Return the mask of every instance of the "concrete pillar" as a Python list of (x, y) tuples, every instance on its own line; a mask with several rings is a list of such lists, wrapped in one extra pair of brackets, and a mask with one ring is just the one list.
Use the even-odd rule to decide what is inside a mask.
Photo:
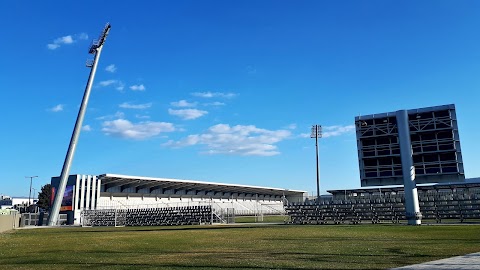
[(91, 175), (87, 175), (86, 178), (86, 194), (85, 207), (88, 211), (89, 210), (91, 209), (90, 205), (91, 205), (90, 197), (91, 193), (91, 187), (92, 177)]
[(92, 182), (91, 195), (92, 193), (91, 202), (91, 209), (95, 210), (96, 208), (96, 201), (97, 195), (96, 197), (97, 191), (96, 187), (97, 181), (97, 179), (95, 175), (93, 176), (92, 177)]
[(396, 116), (399, 140), (399, 144), (401, 157), (402, 169), (404, 185), (406, 217), (409, 225), (420, 225), (422, 216), (420, 212), (417, 189), (415, 179), (415, 169), (413, 165), (412, 149), (411, 144), (408, 114), (406, 110), (401, 110), (396, 112)]
[(84, 210), (85, 200), (85, 187), (86, 175), (82, 175), (81, 177), (81, 181), (80, 198), (80, 205), (79, 209), (82, 210)]
[(79, 210), (80, 208), (79, 199), (80, 193), (80, 175), (77, 174), (76, 177), (75, 191), (74, 202), (74, 209), (72, 210)]
[[(96, 198), (97, 204), (99, 204), (101, 191), (101, 179), (97, 179), (97, 189)], [(95, 209), (97, 209), (96, 207)]]

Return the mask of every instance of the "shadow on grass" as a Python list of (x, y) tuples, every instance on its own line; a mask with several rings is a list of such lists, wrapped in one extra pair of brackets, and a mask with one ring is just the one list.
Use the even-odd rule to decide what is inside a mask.
[[(380, 269), (390, 267), (396, 267), (405, 265), (406, 258), (416, 257), (421, 258), (429, 258), (429, 260), (439, 259), (434, 256), (422, 254), (409, 254), (401, 249), (397, 248), (386, 248), (384, 254), (356, 254), (352, 253), (344, 254), (301, 252), (244, 251), (221, 252), (209, 251), (199, 251), (195, 252), (177, 251), (166, 251), (158, 252), (145, 250), (123, 251), (106, 251), (100, 250), (84, 251), (75, 256), (81, 256), (78, 258), (74, 256), (68, 257), (59, 255), (69, 253), (65, 250), (52, 250), (42, 253), (53, 259), (47, 259), (33, 258), (30, 256), (17, 256), (13, 258), (0, 259), (1, 264), (5, 267), (17, 265), (22, 267), (35, 266), (31, 268), (41, 269), (43, 266), (54, 265), (66, 268), (74, 268), (78, 266), (93, 268), (110, 268), (114, 269), (129, 268), (154, 268), (199, 269), (344, 269), (361, 269), (366, 265), (370, 266), (362, 269)], [(98, 262), (99, 258), (109, 258), (109, 254), (120, 254), (119, 258), (126, 260), (137, 257), (146, 258), (150, 256), (167, 255), (179, 255), (179, 263), (163, 263), (158, 258), (151, 261), (151, 263), (105, 262)], [(249, 258), (255, 258), (262, 261), (259, 266), (237, 265), (230, 265), (230, 260), (245, 260)], [(189, 265), (189, 258), (194, 258), (211, 259), (211, 265), (197, 264)], [(283, 260), (299, 262), (299, 267), (292, 267), (276, 266), (275, 262)], [(82, 263), (78, 261), (87, 259), (98, 261)], [(55, 260), (55, 254), (61, 258), (65, 257), (65, 261), (59, 260)], [(314, 268), (304, 264), (308, 262), (312, 263), (316, 266)], [(92, 259), (90, 254), (98, 255)], [(388, 258), (387, 262), (384, 258)]]
[[(71, 261), (67, 262), (62, 262), (51, 260), (41, 260), (28, 258), (20, 261), (4, 264), (1, 265), (8, 268), (20, 266), (23, 268), (31, 266), (31, 269), (48, 269), (53, 265), (62, 267), (66, 269), (74, 267), (101, 269), (109, 268), (116, 269), (126, 268), (133, 269), (144, 269), (148, 268), (155, 269), (163, 268), (170, 269), (174, 268), (175, 269), (284, 269), (289, 270), (298, 269), (315, 270), (320, 268), (316, 267), (272, 267), (272, 265), (258, 266), (226, 265), (219, 266), (211, 264), (209, 265), (187, 265), (179, 263), (127, 263), (115, 263), (103, 262), (83, 263)], [(339, 269), (337, 268), (333, 268), (323, 267), (321, 269)], [(358, 270), (363, 268), (354, 268)], [(45, 268), (41, 267), (45, 265)], [(369, 267), (364, 269), (370, 269)]]
[[(133, 232), (166, 231), (185, 231), (208, 230), (220, 230), (243, 229), (253, 229), (251, 228), (260, 229), (265, 229), (275, 227), (275, 225), (249, 226), (249, 225), (220, 225), (216, 226), (204, 226), (200, 227), (192, 226), (179, 227), (171, 226), (165, 226), (143, 227), (123, 227), (121, 228), (109, 227), (106, 230), (105, 227), (90, 227), (86, 228), (78, 229), (71, 233), (116, 233)], [(59, 230), (60, 231), (46, 231), (46, 233), (65, 233)]]
[[(320, 236), (318, 237), (305, 237), (267, 238), (262, 238), (262, 240), (269, 241), (294, 241), (292, 242), (303, 241), (307, 242), (330, 241), (334, 242), (336, 241), (340, 242), (347, 241), (358, 240), (359, 236), (346, 237), (324, 236)], [(463, 243), (467, 242), (473, 244), (480, 243), (480, 239), (462, 238), (421, 238), (419, 239), (415, 239), (416, 242), (421, 242), (425, 244), (431, 243), (436, 244), (443, 241), (448, 242), (454, 241), (458, 241)], [(393, 242), (412, 242), (412, 239), (402, 238), (361, 238), (361, 242), (380, 242), (385, 243), (390, 241)]]

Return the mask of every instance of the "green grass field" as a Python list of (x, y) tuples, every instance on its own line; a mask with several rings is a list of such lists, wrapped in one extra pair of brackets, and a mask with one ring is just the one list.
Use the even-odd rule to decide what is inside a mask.
[(289, 220), (289, 216), (277, 215), (270, 216), (264, 215), (262, 221), (260, 217), (250, 216), (239, 216), (235, 217), (235, 223), (283, 223), (287, 220)]
[(333, 226), (259, 225), (254, 226), (236, 225), (216, 225), (210, 226), (162, 227), (136, 227), (114, 228), (101, 227), (87, 228), (51, 228), (18, 230), (0, 234), (0, 269), (195, 269), (384, 269), (428, 261), (480, 251), (480, 225), (403, 226), (399, 225), (363, 225), (351, 226), (347, 225)]

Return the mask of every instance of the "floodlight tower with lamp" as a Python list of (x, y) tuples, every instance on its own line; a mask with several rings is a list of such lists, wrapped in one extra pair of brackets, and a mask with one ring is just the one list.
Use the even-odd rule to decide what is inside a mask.
[(321, 199), (320, 198), (320, 185), (319, 166), (319, 159), (318, 142), (318, 138), (321, 138), (322, 136), (322, 129), (321, 125), (313, 125), (311, 129), (311, 138), (315, 138), (316, 152), (316, 170), (317, 190), (317, 200)]
[(30, 206), (31, 202), (31, 196), (32, 186), (32, 182), (33, 178), (37, 178), (39, 176), (25, 176), (25, 178), (30, 178), (30, 182), (29, 197), (28, 203)]
[(54, 201), (50, 213), (48, 223), (49, 226), (53, 226), (57, 225), (61, 203), (63, 198), (69, 174), (71, 165), (82, 125), (88, 102), (99, 59), (102, 49), (111, 27), (112, 26), (107, 22), (98, 40), (93, 42), (93, 43), (89, 49), (89, 53), (94, 55), (93, 61), (87, 61), (86, 66), (91, 69), (80, 108), (72, 135), (67, 153), (61, 173), (59, 185), (55, 193)]

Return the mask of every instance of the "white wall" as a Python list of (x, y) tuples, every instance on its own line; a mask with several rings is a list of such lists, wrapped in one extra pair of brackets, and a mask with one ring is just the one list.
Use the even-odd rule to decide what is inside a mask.
[(240, 215), (251, 215), (263, 213), (264, 214), (280, 214), (284, 212), (283, 207), (283, 201), (279, 200), (276, 201), (270, 200), (231, 199), (189, 198), (179, 198), (140, 196), (128, 196), (113, 195), (109, 196), (101, 196), (98, 200), (97, 205), (97, 209), (132, 209), (153, 208), (174, 207), (193, 206), (212, 205), (214, 208), (219, 209), (234, 208), (236, 213)]

